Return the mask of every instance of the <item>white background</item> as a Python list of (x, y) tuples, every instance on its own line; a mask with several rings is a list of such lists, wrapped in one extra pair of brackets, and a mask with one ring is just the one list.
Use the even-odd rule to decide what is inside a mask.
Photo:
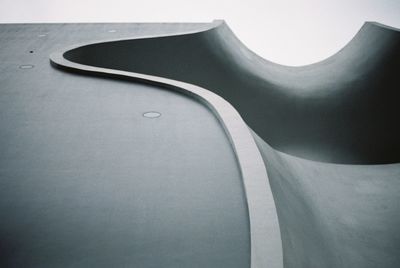
[(347, 43), (356, 33), (365, 21), (377, 21), (400, 29), (400, 0), (303, 0), (295, 1), (280, 0), (275, 1), (267, 0), (220, 0), (205, 0), (201, 1), (181, 0), (130, 0), (70, 0), (66, 1), (58, 0), (0, 0), (0, 23), (61, 22), (208, 22), (214, 19), (224, 19), (243, 42), (251, 49), (268, 60), (287, 65), (303, 65), (319, 61), (335, 53)]

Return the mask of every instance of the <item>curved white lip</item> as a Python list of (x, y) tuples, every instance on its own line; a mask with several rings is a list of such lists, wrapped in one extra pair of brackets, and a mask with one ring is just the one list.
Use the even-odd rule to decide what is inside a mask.
[[(63, 69), (104, 76), (133, 80), (139, 82), (155, 85), (164, 88), (177, 91), (190, 96), (198, 100), (208, 107), (216, 116), (223, 127), (226, 133), (234, 150), (241, 173), (247, 201), (250, 224), (251, 254), (251, 268), (277, 267), (283, 267), (283, 261), (281, 240), (277, 214), (267, 173), (263, 160), (249, 129), (239, 114), (231, 104), (216, 94), (208, 90), (195, 85), (175, 80), (150, 75), (104, 68), (95, 67), (76, 63), (68, 60), (63, 56), (66, 51), (82, 46), (90, 45), (98, 42), (91, 42), (72, 46), (61, 51), (50, 54), (50, 60), (52, 64)], [(214, 21), (209, 28), (203, 31), (207, 31), (219, 26), (224, 21)], [(131, 40), (136, 38), (124, 38), (120, 39), (104, 40), (100, 42), (106, 42), (126, 40)], [(160, 37), (162, 36), (151, 36), (149, 37), (141, 37), (137, 39)], [(272, 245), (267, 241), (280, 241)], [(202, 31), (193, 31), (185, 34), (197, 33)], [(279, 259), (279, 264), (275, 261)]]
[(61, 51), (52, 53), (49, 58), (52, 59), (54, 54), (55, 55), (61, 53), (63, 54), (68, 51), (77, 48), (90, 45), (94, 45), (99, 43), (116, 42), (120, 41), (139, 40), (143, 39), (160, 38), (164, 37), (181, 36), (185, 35), (196, 34), (209, 31), (215, 28), (217, 28), (223, 24), (225, 24), (225, 20), (213, 20), (209, 25), (209, 26), (204, 29), (184, 31), (179, 33), (173, 34), (150, 35), (145, 35), (138, 37), (130, 37), (116, 38), (102, 39), (96, 40), (89, 42), (76, 43), (76, 44), (66, 47)]

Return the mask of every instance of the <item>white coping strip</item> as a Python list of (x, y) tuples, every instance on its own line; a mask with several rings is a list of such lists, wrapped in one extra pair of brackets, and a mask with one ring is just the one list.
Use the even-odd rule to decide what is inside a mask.
[[(76, 45), (61, 52), (57, 52), (50, 55), (50, 59), (51, 63), (63, 69), (76, 70), (87, 73), (98, 74), (118, 78), (123, 78), (174, 90), (197, 99), (211, 109), (223, 127), (235, 152), (240, 169), (247, 201), (250, 225), (251, 268), (283, 267), (283, 261), (281, 240), (278, 219), (274, 201), (265, 165), (257, 146), (246, 124), (240, 115), (232, 105), (224, 99), (211, 91), (195, 85), (175, 80), (149, 75), (137, 73), (96, 67), (80, 64), (70, 61), (63, 57), (64, 53), (69, 50), (83, 45)], [(221, 23), (212, 23), (217, 27)]]

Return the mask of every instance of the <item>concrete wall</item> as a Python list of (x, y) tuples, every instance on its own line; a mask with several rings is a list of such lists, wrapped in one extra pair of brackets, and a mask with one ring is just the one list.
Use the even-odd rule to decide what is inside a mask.
[(360, 31), (349, 44), (338, 53), (322, 62), (302, 67), (286, 67), (266, 61), (251, 52), (240, 43), (225, 24), (217, 24), (213, 29), (191, 34), (110, 42), (103, 42), (82, 47), (66, 52), (65, 57), (73, 61), (89, 65), (161, 76), (191, 83), (207, 88), (228, 100), (240, 113), (251, 128), (268, 143), (278, 150), (312, 160), (339, 163), (371, 164), (400, 162), (400, 128), (397, 121), (400, 110), (397, 100), (399, 96), (397, 77), (400, 66), (400, 32), (372, 23), (365, 24)]
[(398, 267), (400, 263), (400, 237), (398, 229), (400, 222), (399, 192), (400, 188), (400, 127), (397, 122), (400, 112), (398, 82), (397, 78), (400, 67), (400, 32), (376, 23), (366, 23), (352, 41), (338, 53), (321, 62), (303, 67), (288, 67), (275, 64), (260, 58), (245, 48), (234, 36), (225, 24), (216, 22), (209, 30), (183, 35), (105, 42), (83, 46), (64, 53), (65, 59), (86, 65), (148, 74), (180, 80), (202, 86), (216, 93), (232, 103), (252, 129), (267, 169), (278, 212), (282, 238), (285, 267)]

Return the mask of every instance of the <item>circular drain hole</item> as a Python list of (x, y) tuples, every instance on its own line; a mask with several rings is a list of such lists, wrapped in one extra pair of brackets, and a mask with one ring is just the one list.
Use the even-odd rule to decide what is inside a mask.
[(20, 65), (19, 68), (22, 69), (30, 69), (34, 68), (34, 65)]
[(161, 113), (153, 111), (151, 111), (143, 113), (143, 116), (147, 118), (157, 118), (161, 116)]

